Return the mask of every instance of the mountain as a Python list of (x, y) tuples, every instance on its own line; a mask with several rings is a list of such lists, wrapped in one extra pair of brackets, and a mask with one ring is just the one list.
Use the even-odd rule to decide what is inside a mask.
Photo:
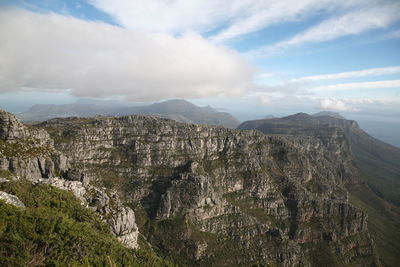
[(324, 132), (336, 127), (342, 130), (350, 144), (352, 150), (359, 166), (368, 178), (369, 186), (379, 195), (395, 205), (400, 206), (400, 149), (385, 143), (377, 139), (372, 137), (362, 130), (355, 121), (337, 118), (337, 114), (323, 113), (328, 115), (323, 117), (320, 112), (317, 116), (313, 116), (303, 113), (299, 113), (294, 115), (278, 119), (258, 120), (245, 122), (238, 126), (238, 129), (256, 129), (267, 134), (283, 134), (302, 135), (318, 137)]
[(137, 109), (132, 114), (150, 115), (154, 115), (175, 120), (181, 122), (200, 124), (219, 125), (230, 128), (236, 128), (240, 122), (230, 114), (225, 112), (219, 112), (211, 107), (209, 106), (203, 107), (199, 107), (187, 101), (183, 100), (171, 100), (163, 102), (154, 104)]
[[(256, 131), (243, 131), (211, 126), (180, 123), (172, 120), (145, 116), (138, 116), (54, 119), (32, 126), (25, 126), (9, 113), (2, 112), (0, 134), (0, 167), (17, 186), (21, 183), (45, 185), (70, 191), (86, 206), (95, 211), (110, 228), (112, 233), (125, 247), (157, 253), (154, 257), (166, 256), (176, 264), (186, 266), (256, 266), (379, 266), (379, 260), (369, 232), (367, 214), (352, 204), (346, 186), (353, 185), (363, 190), (368, 189), (361, 181), (348, 143), (343, 133), (337, 130), (328, 132), (323, 140), (307, 136), (265, 135)], [(19, 191), (5, 188), (6, 193), (25, 201)], [(50, 252), (44, 249), (40, 257), (49, 260)], [(48, 209), (58, 209), (59, 205), (50, 200)], [(63, 240), (62, 234), (52, 231), (52, 237)], [(82, 243), (72, 240), (68, 243), (74, 247)], [(17, 241), (10, 240), (6, 245), (15, 246)], [(93, 250), (86, 256), (90, 256), (101, 252)], [(30, 195), (28, 187), (21, 191)], [(33, 239), (33, 245), (39, 244)]]
[(7, 266), (173, 266), (172, 263), (157, 256), (152, 249), (141, 243), (133, 210), (124, 205), (116, 193), (90, 185), (84, 174), (76, 169), (71, 169), (67, 158), (55, 149), (53, 141), (45, 130), (35, 127), (24, 125), (11, 114), (0, 110), (0, 252), (0, 266)]
[(318, 117), (326, 117), (326, 116), (335, 118), (340, 119), (346, 119), (338, 113), (336, 112), (326, 111), (323, 111), (313, 114), (313, 116)]
[(270, 119), (277, 118), (273, 115), (268, 115), (263, 118), (265, 119)]
[[(400, 149), (385, 143), (372, 137), (362, 130), (355, 121), (338, 118), (337, 114), (325, 113), (312, 116), (304, 113), (299, 113), (294, 115), (278, 119), (248, 121), (241, 124), (237, 129), (256, 129), (266, 134), (285, 134), (299, 136), (310, 136), (315, 137), (324, 142), (329, 142), (325, 137), (327, 132), (334, 131), (339, 131), (343, 133), (350, 146), (355, 158), (357, 166), (360, 170), (362, 180), (368, 185), (369, 189), (360, 189), (351, 185), (350, 190), (353, 194), (353, 200), (361, 207), (369, 211), (369, 217), (373, 220), (371, 228), (379, 248), (382, 254), (387, 254), (384, 260), (388, 259), (387, 266), (393, 265), (398, 259), (397, 255), (400, 251), (400, 228), (399, 220), (400, 216)], [(392, 242), (386, 242), (390, 238)]]
[(240, 122), (230, 114), (225, 112), (220, 112), (210, 107), (200, 107), (184, 100), (169, 100), (164, 102), (151, 104), (146, 106), (130, 106), (118, 104), (118, 102), (107, 102), (79, 101), (73, 104), (57, 105), (35, 105), (26, 112), (17, 114), (20, 119), (27, 122), (38, 122), (59, 117), (90, 117), (98, 115), (124, 116), (133, 114), (146, 115), (152, 115), (172, 119), (181, 122), (200, 124), (218, 125), (230, 128), (236, 128)]

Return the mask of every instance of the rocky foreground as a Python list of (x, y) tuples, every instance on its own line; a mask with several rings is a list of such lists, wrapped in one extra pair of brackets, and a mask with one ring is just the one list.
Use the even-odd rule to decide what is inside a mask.
[(54, 119), (32, 127), (25, 126), (9, 113), (0, 112), (0, 168), (11, 173), (14, 178), (27, 179), (37, 183), (45, 183), (73, 192), (84, 205), (97, 212), (110, 227), (114, 235), (127, 247), (149, 246), (160, 255), (168, 256), (179, 265), (224, 266), (250, 266), (258, 263), (267, 266), (380, 266), (373, 243), (369, 236), (366, 213), (349, 203), (346, 185), (360, 183), (352, 154), (343, 132), (336, 127), (327, 127), (323, 138), (282, 135), (265, 135), (257, 131), (231, 130), (226, 128), (179, 123), (165, 119), (140, 116)]

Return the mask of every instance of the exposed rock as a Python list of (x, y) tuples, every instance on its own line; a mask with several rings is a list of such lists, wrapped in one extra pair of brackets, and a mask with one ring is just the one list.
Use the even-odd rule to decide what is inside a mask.
[(9, 204), (13, 205), (17, 207), (24, 208), (26, 207), (24, 203), (21, 201), (20, 201), (18, 197), (14, 195), (6, 193), (7, 192), (0, 191), (0, 200), (2, 200)]
[[(344, 264), (361, 260), (363, 264), (373, 266), (378, 265), (372, 243), (368, 235), (366, 214), (348, 203), (348, 195), (344, 185), (351, 182), (359, 182), (349, 145), (340, 129), (328, 126), (320, 139), (310, 136), (268, 136), (255, 131), (237, 131), (224, 128), (177, 123), (170, 120), (136, 116), (118, 118), (72, 119), (57, 119), (41, 124), (56, 140), (55, 147), (69, 157), (72, 167), (79, 168), (92, 177), (94, 181), (103, 182), (105, 172), (122, 184), (120, 193), (134, 206), (140, 205), (146, 210), (149, 221), (167, 224), (173, 221), (180, 230), (174, 234), (157, 227), (144, 234), (168, 253), (181, 253), (203, 265), (227, 265), (278, 264), (284, 266), (311, 266), (315, 260), (311, 255), (322, 244), (327, 247), (326, 254)], [(225, 263), (219, 262), (217, 254), (230, 253)], [(353, 244), (363, 244), (363, 250)], [(355, 241), (350, 246), (349, 240)]]
[[(71, 192), (81, 200), (83, 204), (97, 212), (110, 226), (116, 237), (127, 246), (137, 248), (138, 229), (134, 211), (123, 205), (120, 198), (139, 210), (140, 221), (148, 221), (142, 228), (143, 234), (153, 245), (174, 257), (205, 266), (249, 266), (258, 264), (288, 266), (312, 266), (317, 264), (316, 254), (320, 252), (332, 265), (360, 264), (364, 266), (379, 266), (372, 242), (368, 235), (367, 218), (364, 212), (348, 203), (348, 195), (344, 185), (359, 182), (358, 175), (350, 149), (342, 131), (334, 127), (326, 127), (318, 139), (313, 136), (289, 136), (265, 135), (257, 131), (239, 131), (224, 128), (178, 123), (171, 120), (139, 116), (128, 116), (119, 118), (106, 117), (54, 119), (36, 126), (47, 130), (55, 142), (35, 141), (34, 136), (44, 130), (29, 130), (13, 119), (8, 119), (8, 126), (4, 127), (0, 166), (16, 174), (31, 177), (41, 183), (46, 183)], [(33, 138), (33, 143), (25, 150), (20, 147), (17, 152), (12, 144), (25, 144)], [(89, 182), (106, 185), (109, 189), (94, 187)], [(309, 115), (301, 114), (293, 120), (300, 120)], [(61, 175), (64, 179), (52, 178)]]
[(45, 130), (34, 127), (29, 128), (21, 123), (14, 115), (0, 110), (0, 169), (8, 170), (18, 176), (25, 177), (34, 180), (41, 178), (49, 178), (57, 175), (63, 170), (67, 168), (67, 159), (59, 152), (54, 149), (53, 141)]
[[(29, 128), (18, 121), (12, 114), (0, 110), (0, 169), (9, 171), (17, 177), (22, 177), (33, 181), (36, 183), (44, 183), (49, 184), (58, 188), (72, 192), (85, 205), (99, 213), (106, 223), (108, 223), (114, 235), (126, 246), (130, 248), (137, 248), (138, 231), (133, 210), (128, 207), (124, 207), (116, 194), (114, 194), (111, 202), (110, 197), (103, 191), (95, 187), (88, 184), (89, 180), (85, 173), (77, 169), (69, 168), (68, 159), (61, 153), (55, 150), (53, 145), (53, 141), (45, 130), (37, 128)], [(23, 207), (23, 203), (19, 201), (17, 197), (2, 192), (2, 197), (7, 201), (12, 201), (12, 204)], [(64, 179), (53, 178), (62, 176)]]
[(134, 249), (138, 247), (137, 241), (139, 232), (135, 220), (135, 215), (132, 209), (128, 207), (124, 207), (116, 194), (112, 194), (111, 199), (107, 193), (93, 186), (85, 184), (80, 181), (71, 181), (54, 178), (50, 179), (42, 179), (37, 182), (48, 184), (63, 190), (71, 191), (77, 198), (81, 200), (82, 204), (97, 212), (110, 227), (113, 233), (126, 247)]
[(132, 209), (119, 205), (116, 211), (112, 212), (111, 217), (107, 219), (107, 223), (111, 226), (113, 232), (122, 243), (128, 247), (137, 249), (138, 245), (137, 241), (139, 232), (137, 226), (135, 222), (135, 215)]

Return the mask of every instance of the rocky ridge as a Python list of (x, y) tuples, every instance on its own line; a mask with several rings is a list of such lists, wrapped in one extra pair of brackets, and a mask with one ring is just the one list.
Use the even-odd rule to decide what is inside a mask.
[(348, 140), (352, 152), (358, 165), (365, 176), (370, 176), (367, 180), (368, 184), (378, 195), (396, 206), (400, 206), (400, 197), (399, 193), (400, 187), (400, 149), (374, 138), (361, 129), (356, 121), (345, 119), (338, 114), (334, 114), (327, 112), (321, 112), (312, 116), (304, 113), (299, 113), (286, 117), (268, 120), (261, 120), (247, 121), (239, 125), (238, 129), (250, 130), (255, 129), (267, 134), (294, 135), (311, 136), (323, 140), (327, 136), (332, 136), (326, 132), (333, 131), (340, 131), (343, 137)]
[(357, 170), (354, 166), (351, 151), (342, 131), (336, 128), (327, 128), (323, 138), (265, 135), (255, 131), (240, 131), (221, 128), (179, 123), (165, 119), (136, 116), (118, 117), (53, 119), (38, 126), (47, 130), (55, 141), (55, 148), (67, 156), (72, 167), (81, 170), (92, 183), (98, 183), (117, 190), (125, 202), (135, 207), (136, 215), (140, 217), (139, 229), (154, 246), (182, 262), (190, 262), (202, 265), (220, 265), (278, 264), (282, 266), (315, 266), (323, 264), (327, 266), (339, 266), (346, 264), (369, 266), (379, 266), (368, 231), (366, 214), (349, 203), (345, 183), (358, 183)]
[[(131, 208), (123, 206), (116, 193), (107, 193), (104, 189), (100, 189), (93, 186), (89, 185), (84, 173), (72, 168), (69, 163), (68, 158), (54, 148), (53, 141), (45, 130), (34, 127), (27, 127), (9, 113), (0, 110), (0, 170), (10, 178), (15, 180), (24, 179), (31, 180), (34, 184), (44, 183), (72, 192), (75, 196), (81, 200), (82, 204), (96, 211), (110, 227), (114, 235), (128, 248), (137, 248), (138, 230), (135, 221), (134, 211)], [(13, 196), (1, 191), (3, 199), (7, 202), (12, 202), (16, 205), (22, 207), (24, 204)], [(1, 182), (8, 182), (4, 178)]]
[(109, 225), (113, 233), (122, 244), (129, 248), (134, 249), (138, 247), (137, 241), (139, 232), (135, 220), (135, 215), (132, 209), (123, 205), (120, 200), (118, 195), (113, 191), (108, 194), (104, 191), (93, 186), (84, 183), (80, 181), (72, 181), (56, 178), (49, 179), (40, 179), (35, 183), (42, 184), (47, 184), (63, 190), (70, 191), (79, 199), (80, 199), (82, 204), (100, 214), (101, 218)]
[(5, 193), (7, 192), (0, 191), (0, 200), (2, 200), (9, 204), (16, 206), (16, 207), (25, 208), (25, 206), (23, 202), (16, 196), (11, 194)]

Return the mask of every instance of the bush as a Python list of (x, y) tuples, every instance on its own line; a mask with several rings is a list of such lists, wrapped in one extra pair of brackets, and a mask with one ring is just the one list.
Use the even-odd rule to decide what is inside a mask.
[(27, 207), (26, 209), (19, 208), (0, 201), (0, 266), (173, 266), (168, 262), (159, 258), (151, 251), (134, 251), (123, 247), (111, 233), (108, 226), (102, 222), (97, 214), (81, 205), (79, 201), (69, 192), (64, 191), (45, 185), (33, 186), (28, 182), (1, 183), (0, 189), (18, 196)]

